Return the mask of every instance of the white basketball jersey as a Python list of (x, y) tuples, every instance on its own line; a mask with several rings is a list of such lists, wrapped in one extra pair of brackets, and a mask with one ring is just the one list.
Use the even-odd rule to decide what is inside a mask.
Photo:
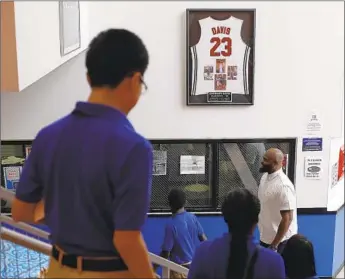
[(192, 82), (191, 95), (198, 95), (207, 94), (211, 92), (219, 93), (224, 92), (235, 94), (240, 94), (244, 95), (249, 94), (248, 85), (248, 64), (250, 49), (243, 41), (241, 37), (241, 32), (243, 21), (234, 17), (224, 20), (217, 20), (210, 17), (198, 21), (200, 22), (201, 34), (199, 41), (195, 46), (191, 47), (192, 61)]

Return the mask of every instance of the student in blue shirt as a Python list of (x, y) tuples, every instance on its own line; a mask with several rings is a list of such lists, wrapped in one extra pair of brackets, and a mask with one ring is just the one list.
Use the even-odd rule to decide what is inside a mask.
[(258, 222), (258, 217), (260, 210), (260, 204), (258, 198), (246, 189), (237, 189), (230, 192), (227, 196), (222, 206), (222, 212), (229, 229), (229, 233), (225, 233), (223, 236), (212, 241), (207, 241), (201, 244), (196, 251), (189, 271), (188, 278), (193, 279), (201, 278), (206, 279), (210, 278), (224, 279), (222, 278), (243, 279), (256, 278), (269, 279), (285, 279), (285, 270), (282, 257), (277, 253), (269, 249), (261, 247), (254, 242), (253, 233)]
[[(186, 201), (186, 195), (182, 190), (174, 189), (169, 192), (168, 199), (169, 205), (173, 214), (171, 219), (166, 226), (164, 239), (160, 256), (170, 260), (176, 263), (184, 266), (188, 268), (193, 257), (196, 248), (200, 241), (204, 241), (207, 239), (204, 233), (203, 229), (196, 216), (186, 211), (184, 208)], [(171, 272), (171, 278), (179, 278), (183, 277), (182, 274), (178, 274), (174, 272)]]
[(314, 251), (313, 244), (305, 237), (297, 233), (288, 240), (284, 249), (282, 255), (285, 265), (286, 272), (286, 276), (290, 279), (317, 279), (316, 272), (315, 264)]
[(141, 231), (145, 222), (150, 202), (152, 178), (152, 147), (149, 141), (135, 131), (127, 116), (137, 103), (146, 86), (143, 79), (149, 62), (148, 50), (143, 42), (136, 34), (124, 29), (109, 29), (98, 34), (91, 42), (86, 54), (86, 77), (91, 89), (87, 102), (78, 102), (72, 112), (42, 129), (35, 138), (30, 155), (25, 163), (12, 208), (12, 216), (14, 220), (32, 223), (43, 218), (51, 233), (52, 252), (46, 278), (156, 278)]

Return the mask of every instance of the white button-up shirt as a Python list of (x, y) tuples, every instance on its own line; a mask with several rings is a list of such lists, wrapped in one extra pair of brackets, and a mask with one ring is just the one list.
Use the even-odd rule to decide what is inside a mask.
[(259, 222), (260, 240), (266, 244), (271, 244), (277, 234), (278, 228), (282, 218), (280, 212), (283, 210), (293, 210), (293, 219), (287, 232), (282, 241), (289, 239), (292, 235), (297, 234), (298, 229), (297, 220), (297, 205), (295, 188), (290, 180), (282, 170), (282, 168), (274, 173), (270, 174), (265, 173), (261, 178), (258, 195), (261, 205), (261, 209), (259, 217)]

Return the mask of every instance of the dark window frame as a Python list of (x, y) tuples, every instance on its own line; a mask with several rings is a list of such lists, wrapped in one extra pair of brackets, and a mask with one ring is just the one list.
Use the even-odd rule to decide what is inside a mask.
[[(212, 162), (211, 169), (212, 171), (210, 183), (211, 183), (212, 202), (210, 207), (188, 208), (189, 211), (200, 213), (206, 212), (219, 213), (220, 209), (217, 204), (219, 193), (219, 178), (218, 174), (219, 162), (219, 145), (227, 143), (262, 143), (266, 144), (273, 143), (289, 143), (289, 166), (288, 164), (289, 171), (288, 175), (293, 184), (295, 185), (296, 175), (296, 170), (295, 168), (296, 164), (297, 142), (297, 138), (268, 138), (238, 139), (158, 139), (150, 140), (151, 144), (211, 144)], [(25, 154), (25, 147), (32, 144), (33, 141), (29, 140), (25, 140), (21, 141), (17, 140), (13, 141), (9, 140), (1, 141), (1, 145), (22, 145), (23, 150), (23, 154)], [(149, 214), (160, 215), (165, 215), (170, 214), (169, 210), (167, 209), (150, 208)]]
[[(212, 201), (212, 205), (209, 207), (203, 207), (187, 208), (187, 210), (198, 213), (209, 212), (220, 212), (220, 207), (218, 206), (219, 188), (219, 177), (218, 173), (219, 163), (219, 144), (234, 143), (238, 144), (243, 143), (262, 143), (267, 144), (272, 143), (277, 144), (281, 143), (285, 143), (289, 144), (289, 162), (288, 167), (289, 171), (288, 176), (291, 181), (295, 185), (296, 174), (295, 174), (297, 138), (254, 138), (252, 139), (161, 139), (149, 140), (153, 144), (211, 144), (212, 146), (212, 172), (211, 181)], [(170, 213), (168, 209), (150, 208), (149, 214), (158, 215), (165, 215)]]

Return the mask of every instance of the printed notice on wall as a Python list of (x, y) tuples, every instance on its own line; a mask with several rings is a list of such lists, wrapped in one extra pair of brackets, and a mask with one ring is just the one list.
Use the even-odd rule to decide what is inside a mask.
[(159, 176), (166, 175), (167, 173), (167, 151), (154, 150), (153, 153), (153, 175), (155, 176)]
[(6, 189), (13, 191), (15, 191), (17, 186), (18, 185), (22, 169), (22, 166), (13, 166), (9, 167), (5, 167), (3, 168), (4, 172), (4, 185)]
[(309, 135), (314, 135), (320, 133), (322, 128), (322, 122), (321, 124), (320, 114), (316, 112), (312, 112), (308, 117), (308, 119), (306, 129), (306, 133)]
[(321, 138), (303, 138), (302, 149), (303, 152), (320, 151), (322, 151), (322, 147), (323, 139)]
[(305, 157), (304, 174), (305, 179), (318, 180), (322, 178), (322, 161), (323, 161), (321, 157)]
[(180, 174), (205, 174), (205, 156), (191, 156), (187, 155), (189, 156), (181, 156), (180, 159)]

